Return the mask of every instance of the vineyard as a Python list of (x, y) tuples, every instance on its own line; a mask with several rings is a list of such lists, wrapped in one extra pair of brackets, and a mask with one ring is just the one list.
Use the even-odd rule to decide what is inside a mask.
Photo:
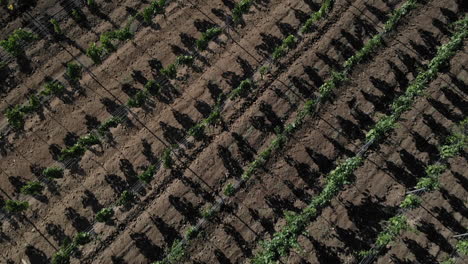
[(0, 0), (0, 264), (142, 263), (155, 264), (213, 264), (334, 263), (361, 264), (380, 263), (459, 264), (468, 262), (468, 7), (463, 0), (159, 0), (138, 1), (122, 0)]

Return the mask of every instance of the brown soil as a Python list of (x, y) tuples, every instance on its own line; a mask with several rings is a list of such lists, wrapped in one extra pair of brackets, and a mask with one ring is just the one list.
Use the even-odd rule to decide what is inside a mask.
[[(163, 258), (175, 240), (182, 238), (187, 230), (201, 218), (200, 212), (216, 202), (226, 184), (237, 182), (246, 166), (275, 138), (275, 129), (291, 122), (306, 100), (317, 94), (317, 88), (349, 57), (382, 28), (391, 11), (403, 4), (402, 0), (337, 0), (330, 14), (323, 20), (262, 79), (256, 71), (282, 39), (298, 29), (322, 1), (274, 0), (258, 0), (245, 17), (245, 24), (219, 36), (196, 60), (194, 67), (183, 67), (165, 95), (151, 98), (144, 108), (132, 108), (126, 123), (111, 129), (113, 139), (86, 152), (76, 166), (65, 171), (65, 177), (48, 186), (40, 198), (20, 194), (19, 190), (25, 182), (37, 180), (39, 169), (57, 164), (55, 152), (75, 142), (76, 138), (93, 130), (97, 123), (105, 121), (149, 80), (157, 78), (160, 65), (167, 66), (179, 55), (194, 50), (194, 41), (209, 27), (224, 24), (235, 2), (228, 0), (171, 2), (165, 16), (158, 15), (151, 25), (140, 25), (131, 41), (123, 43), (98, 66), (84, 54), (89, 42), (98, 41), (100, 33), (125, 26), (129, 15), (147, 6), (147, 1), (99, 1), (101, 14), (94, 14), (83, 6), (88, 25), (79, 25), (65, 13), (59, 20), (67, 39), (42, 38), (26, 48), (27, 62), (12, 61), (8, 65), (10, 72), (2, 88), (0, 112), (14, 104), (26, 102), (31, 91), (37, 91), (47, 76), (62, 80), (65, 64), (76, 59), (88, 66), (92, 73), (84, 73), (77, 90), (66, 83), (67, 94), (51, 99), (40, 111), (27, 117), (24, 131), (11, 133), (6, 136), (9, 146), (1, 154), (0, 206), (7, 199), (27, 200), (31, 207), (21, 216), (9, 216), (2, 220), (0, 234), (1, 263), (21, 263), (22, 259), (35, 263), (50, 263), (50, 258), (67, 239), (92, 226), (99, 238), (84, 247), (71, 259), (72, 263), (150, 263)], [(449, 24), (465, 14), (460, 0), (429, 1), (412, 12), (394, 32), (385, 36), (385, 45), (368, 60), (354, 69), (349, 82), (339, 87), (332, 101), (322, 104), (318, 115), (309, 118), (283, 150), (275, 155), (229, 202), (188, 247), (186, 263), (247, 263), (260, 248), (259, 242), (269, 238), (285, 224), (285, 211), (299, 212), (324, 185), (324, 177), (340, 161), (355, 154), (364, 142), (365, 134), (382, 115), (388, 113), (392, 100), (403, 92), (418, 70), (434, 56), (437, 47), (449, 39)], [(405, 192), (412, 189), (426, 166), (437, 160), (437, 146), (443, 143), (451, 127), (467, 115), (467, 47), (465, 41), (465, 48), (456, 54), (445, 71), (428, 87), (426, 95), (418, 99), (411, 111), (405, 114), (394, 131), (383, 143), (373, 148), (364, 163), (355, 173), (356, 182), (347, 187), (308, 227), (308, 234), (300, 237), (301, 250), (294, 250), (283, 263), (358, 263), (358, 251), (369, 249), (389, 218), (395, 214)], [(456, 243), (454, 235), (466, 232), (468, 194), (466, 166), (467, 156), (464, 152), (461, 157), (450, 160), (450, 169), (443, 175), (441, 190), (423, 195), (423, 208), (412, 211), (408, 217), (419, 232), (406, 232), (378, 256), (377, 263), (437, 263), (451, 254)], [(138, 201), (130, 208), (118, 208), (112, 223), (94, 223), (95, 214), (102, 208), (112, 205), (122, 192), (137, 183), (136, 176), (161, 157), (166, 147), (175, 144), (180, 146), (173, 169), (158, 168), (153, 181), (138, 191)], [(259, 81), (248, 96), (226, 102), (222, 112), (223, 123), (207, 128), (205, 138), (197, 140), (187, 136), (188, 129), (208, 116), (219, 94), (231, 92), (242, 80), (252, 77)], [(49, 1), (39, 1), (29, 12), (39, 20), (60, 10), (60, 6)], [(22, 24), (19, 15), (1, 21), (1, 36), (7, 35)], [(4, 126), (8, 120), (2, 116), (0, 124)]]

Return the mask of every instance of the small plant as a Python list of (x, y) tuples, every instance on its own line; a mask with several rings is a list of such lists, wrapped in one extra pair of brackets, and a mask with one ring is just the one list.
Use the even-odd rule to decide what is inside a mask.
[(90, 11), (94, 12), (98, 11), (99, 6), (98, 5), (95, 1), (96, 0), (87, 0), (87, 5), (90, 9)]
[(97, 44), (92, 42), (86, 51), (87, 56), (91, 58), (92, 59), (94, 63), (98, 64), (102, 63), (102, 58), (104, 51), (102, 47), (97, 46)]
[(38, 36), (21, 28), (20, 28), (16, 30), (6, 39), (0, 41), (0, 46), (13, 56), (18, 56), (24, 53), (24, 51), (21, 46), (22, 42), (28, 42), (39, 39), (38, 38)]
[(154, 80), (149, 80), (145, 85), (144, 87), (147, 92), (152, 95), (158, 95), (161, 89), (160, 85)]
[(165, 12), (165, 10), (166, 0), (154, 0), (151, 4), (152, 8), (153, 7), (155, 14), (164, 14)]
[(164, 150), (162, 157), (163, 164), (164, 168), (168, 169), (172, 168), (173, 164), (173, 161), (171, 155), (171, 149), (168, 148)]
[(131, 39), (133, 37), (133, 33), (130, 31), (130, 27), (128, 26), (127, 26), (123, 28), (109, 33), (109, 37), (112, 39), (117, 39), (115, 40), (123, 41)]
[(427, 167), (425, 171), (426, 174), (431, 177), (437, 177), (444, 172), (447, 168), (447, 166), (446, 165), (437, 163), (438, 164), (434, 164)]
[(206, 50), (208, 46), (208, 43), (216, 37), (221, 34), (222, 30), (221, 28), (217, 27), (213, 27), (208, 29), (203, 33), (202, 32), (202, 37), (196, 41), (196, 45), (199, 50)]
[(32, 181), (21, 187), (20, 192), (27, 195), (37, 195), (41, 194), (44, 188), (41, 183), (40, 183), (36, 181)]
[(62, 94), (65, 90), (65, 86), (59, 82), (57, 81), (50, 81), (45, 83), (44, 90), (40, 93), (43, 95), (47, 95), (45, 96), (52, 95), (57, 95), (55, 96)]
[(205, 125), (202, 123), (199, 124), (197, 124), (189, 129), (188, 132), (189, 135), (194, 137), (194, 138), (198, 140), (204, 137), (204, 131)]
[(132, 97), (128, 99), (127, 105), (130, 107), (141, 107), (145, 104), (147, 96), (146, 92), (142, 90), (140, 90)]
[(79, 232), (75, 237), (73, 243), (74, 243), (78, 245), (84, 245), (90, 242), (91, 242), (91, 235), (89, 233), (85, 232)]
[(14, 214), (22, 212), (28, 209), (29, 205), (29, 203), (25, 201), (9, 200), (7, 200), (5, 204), (4, 209), (8, 212)]
[(63, 149), (60, 154), (59, 159), (59, 160), (63, 161), (76, 158), (83, 156), (86, 150), (84, 147), (78, 144), (75, 145), (69, 148)]
[(32, 94), (29, 98), (28, 100), (28, 104), (26, 105), (21, 106), (20, 111), (21, 111), (26, 114), (26, 113), (30, 113), (36, 111), (40, 108), (41, 104), (40, 100), (36, 95)]
[(408, 209), (413, 209), (419, 207), (422, 201), (421, 200), (418, 196), (412, 194), (408, 194), (405, 198), (400, 205), (401, 208)]
[(266, 65), (262, 66), (259, 70), (259, 72), (261, 76), (262, 80), (263, 80), (265, 75), (270, 72), (270, 70), (269, 66)]
[(76, 21), (74, 22), (81, 23), (85, 22), (85, 16), (80, 10), (76, 9), (72, 9), (71, 14), (72, 18)]
[(274, 60), (278, 60), (279, 59), (285, 55), (287, 51), (291, 49), (296, 45), (297, 39), (294, 35), (290, 35), (284, 39), (281, 45), (277, 47), (274, 51), (272, 55), (272, 57)]
[(181, 55), (176, 58), (176, 65), (185, 65), (189, 66), (193, 64), (194, 60), (193, 56), (183, 55)]
[(224, 189), (224, 193), (226, 196), (230, 196), (234, 195), (235, 191), (235, 189), (233, 185), (231, 184), (233, 183), (229, 183), (229, 185), (228, 183)]
[(118, 126), (118, 124), (122, 123), (123, 122), (122, 118), (118, 117), (111, 117), (111, 118), (107, 120), (98, 127), (98, 131), (102, 134), (103, 134), (109, 131), (110, 128), (114, 128)]
[(210, 125), (214, 125), (219, 124), (217, 123), (221, 121), (221, 113), (219, 107), (215, 107), (210, 114), (205, 120), (205, 123)]
[(117, 205), (124, 206), (126, 207), (133, 203), (135, 200), (135, 194), (129, 191), (125, 190), (120, 196), (120, 197), (117, 201)]
[(171, 79), (175, 79), (177, 76), (177, 69), (176, 64), (170, 64), (165, 68), (161, 69), (160, 73), (167, 77), (167, 78)]
[(233, 18), (234, 23), (238, 24), (242, 22), (243, 18), (242, 19), (243, 14), (249, 13), (248, 12), (252, 4), (252, 0), (241, 0), (240, 2), (236, 4), (232, 12), (233, 12), (232, 18)]
[(209, 220), (210, 219), (214, 216), (215, 212), (212, 207), (210, 207), (205, 209), (201, 212), (201, 216), (205, 219)]
[(138, 175), (138, 178), (142, 181), (148, 184), (150, 183), (154, 176), (154, 174), (156, 171), (156, 167), (154, 165), (150, 165), (142, 174)]
[(100, 144), (101, 142), (97, 135), (92, 133), (78, 139), (77, 145), (84, 146), (82, 147), (87, 147)]
[(13, 128), (18, 129), (22, 129), (24, 126), (24, 112), (22, 111), (22, 107), (19, 105), (17, 105), (13, 107), (10, 107), (6, 110), (5, 115), (7, 118), (8, 122)]
[(145, 23), (150, 24), (152, 23), (152, 19), (155, 13), (155, 11), (153, 7), (151, 6), (144, 8), (142, 12), (141, 11), (141, 16), (142, 16)]
[(468, 240), (466, 239), (464, 240), (462, 240), (457, 243), (456, 248), (458, 253), (463, 256), (467, 256), (468, 254)]
[(111, 52), (115, 51), (116, 48), (115, 47), (112, 43), (112, 32), (106, 32), (100, 35), (100, 41), (102, 45), (102, 48), (106, 50), (107, 53), (111, 53)]
[(62, 31), (60, 26), (57, 20), (53, 18), (49, 20), (51, 21), (50, 22), (53, 26), (55, 34), (60, 35), (62, 35)]
[(240, 96), (245, 96), (246, 93), (253, 88), (254, 88), (254, 84), (252, 80), (248, 79), (246, 79), (241, 82), (238, 87), (234, 89), (231, 93), (229, 97), (231, 100), (236, 98)]
[(186, 232), (186, 237), (189, 241), (190, 240), (198, 236), (199, 232), (199, 231), (196, 227), (192, 226), (190, 226), (188, 230)]
[(96, 215), (96, 221), (101, 222), (107, 222), (111, 220), (114, 214), (114, 212), (112, 208), (102, 208)]
[(440, 186), (440, 182), (439, 184), (438, 178), (430, 177), (422, 177), (418, 182), (416, 186), (416, 188), (423, 188), (429, 191), (435, 190), (439, 188)]
[(468, 142), (468, 137), (465, 135), (461, 133), (456, 133), (454, 134), (448, 138), (448, 143), (440, 147), (440, 154), (441, 158), (446, 160), (455, 156), (460, 153), (467, 144)]
[(47, 168), (42, 171), (42, 175), (48, 178), (49, 179), (53, 179), (62, 178), (64, 174), (64, 172), (63, 168), (57, 167), (51, 167)]
[(72, 62), (68, 62), (66, 68), (66, 75), (71, 81), (76, 82), (81, 78), (82, 74), (82, 69), (81, 65)]
[(70, 257), (68, 253), (63, 250), (60, 250), (54, 254), (51, 260), (51, 263), (54, 264), (69, 264), (70, 262)]

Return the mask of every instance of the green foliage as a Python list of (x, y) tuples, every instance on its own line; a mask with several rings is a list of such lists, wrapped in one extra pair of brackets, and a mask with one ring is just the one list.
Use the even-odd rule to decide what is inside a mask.
[(212, 218), (214, 216), (215, 212), (212, 207), (209, 207), (205, 209), (201, 212), (201, 216), (205, 219), (208, 220)]
[(193, 64), (194, 60), (193, 56), (183, 55), (181, 55), (176, 58), (176, 65), (185, 65), (189, 66)]
[(23, 54), (25, 52), (24, 51), (21, 46), (22, 42), (30, 42), (38, 39), (38, 36), (21, 28), (19, 28), (14, 31), (7, 39), (3, 40), (0, 41), (0, 45), (3, 49), (9, 53), (14, 56), (18, 56)]
[(127, 105), (130, 107), (141, 107), (145, 104), (147, 96), (146, 91), (140, 90), (132, 97), (128, 99)]
[(112, 40), (112, 32), (106, 32), (100, 35), (100, 41), (102, 46), (101, 51), (102, 49), (103, 48), (107, 53), (111, 53), (116, 50), (116, 47), (113, 45)]
[(445, 260), (441, 262), (439, 263), (441, 264), (455, 264), (455, 259), (453, 258), (449, 258)]
[(270, 72), (270, 70), (269, 66), (265, 66), (267, 65), (263, 66), (259, 69), (259, 72), (261, 76), (262, 80), (263, 80), (265, 75)]
[(60, 26), (57, 20), (53, 18), (51, 20), (50, 18), (50, 23), (53, 25), (54, 31), (57, 35), (62, 35), (62, 31)]
[(57, 96), (62, 94), (65, 90), (65, 86), (58, 81), (54, 80), (55, 81), (48, 81), (44, 86), (44, 90), (40, 93), (43, 95), (47, 95), (45, 96), (51, 95), (55, 95)]
[(86, 148), (78, 144), (76, 144), (68, 148), (63, 149), (60, 154), (59, 159), (59, 160), (64, 161), (68, 159), (78, 158), (79, 157), (83, 156), (86, 150)]
[(114, 212), (112, 208), (102, 208), (96, 215), (96, 221), (101, 222), (107, 222), (111, 220), (114, 214)]
[(240, 96), (246, 96), (247, 91), (248, 92), (255, 87), (255, 85), (253, 81), (249, 79), (246, 79), (241, 82), (237, 88), (236, 88), (230, 93), (229, 98), (232, 100)]
[(99, 133), (103, 134), (109, 131), (110, 128), (114, 128), (118, 126), (118, 124), (122, 123), (123, 122), (122, 118), (118, 117), (111, 117), (99, 126), (98, 129)]
[(76, 144), (68, 148), (63, 149), (60, 154), (59, 159), (62, 161), (69, 159), (77, 158), (82, 156), (85, 152), (87, 147), (89, 147), (95, 145), (102, 143), (101, 142), (99, 138), (96, 134), (89, 134), (79, 138)]
[(188, 230), (186, 231), (186, 235), (185, 235), (188, 240), (190, 240), (197, 237), (199, 233), (199, 230), (195, 227), (194, 226), (190, 226)]
[(208, 43), (222, 33), (222, 29), (218, 27), (212, 27), (203, 32), (201, 38), (196, 41), (196, 45), (199, 50), (206, 50), (208, 46)]
[[(395, 100), (395, 102), (392, 106), (393, 113), (384, 117), (380, 120), (379, 120), (374, 129), (370, 130), (366, 137), (368, 140), (377, 139), (383, 136), (388, 131), (394, 127), (396, 120), (400, 117), (402, 113), (410, 108), (414, 101), (416, 96), (420, 95), (430, 81), (434, 79), (439, 71), (445, 63), (449, 61), (456, 52), (462, 45), (463, 41), (468, 35), (468, 22), (465, 27), (461, 29), (453, 35), (448, 43), (439, 47), (436, 55), (430, 62), (427, 70), (417, 75), (417, 76), (407, 88), (404, 94)], [(457, 154), (461, 146), (465, 145), (466, 138), (464, 135), (458, 136), (454, 135), (454, 137), (450, 140), (449, 145), (446, 145), (441, 148), (441, 158), (446, 159)], [(410, 0), (403, 5), (401, 9), (411, 8), (415, 2), (415, 1)], [(408, 12), (408, 11), (396, 11), (394, 15), (400, 17)], [(462, 20), (468, 21), (468, 16)], [(394, 28), (393, 24), (388, 28)]]
[(28, 104), (26, 105), (21, 106), (20, 112), (21, 111), (26, 114), (26, 113), (30, 113), (36, 111), (41, 107), (41, 103), (39, 98), (35, 95), (33, 94), (29, 97), (28, 102)]
[(143, 18), (144, 22), (150, 24), (152, 21), (153, 16), (155, 15), (155, 11), (153, 7), (151, 6), (144, 8), (142, 12), (141, 11), (141, 15)]
[(420, 206), (420, 205), (422, 201), (418, 196), (412, 194), (408, 194), (402, 202), (401, 201), (400, 207), (406, 209), (414, 209)]
[(175, 79), (177, 76), (177, 69), (176, 64), (170, 64), (165, 68), (161, 69), (160, 72), (162, 74), (168, 78), (171, 79)]
[(86, 18), (82, 11), (78, 9), (72, 9), (71, 13), (72, 19), (74, 19), (76, 23), (84, 23), (86, 20)]
[(102, 47), (96, 46), (98, 45), (94, 42), (90, 44), (90, 45), (86, 51), (87, 56), (91, 58), (92, 59), (94, 63), (98, 64), (102, 63), (102, 58), (104, 54), (104, 50)]
[(163, 263), (178, 263), (182, 261), (186, 255), (187, 254), (186, 249), (186, 247), (181, 240), (176, 240), (172, 245), (169, 253), (167, 256), (167, 262), (160, 262)]
[(394, 30), (401, 19), (404, 16), (411, 10), (415, 8), (416, 8), (418, 0), (407, 0), (401, 7), (395, 10), (389, 19), (385, 24), (384, 27), (385, 32), (388, 32)]
[(22, 212), (28, 209), (29, 205), (30, 204), (26, 201), (8, 200), (5, 203), (4, 209), (8, 212), (13, 214)]
[(5, 115), (7, 118), (8, 122), (13, 128), (18, 129), (22, 129), (24, 126), (24, 118), (25, 114), (22, 110), (22, 106), (18, 105), (17, 105), (13, 107), (10, 107), (6, 110)]
[(346, 71), (350, 71), (354, 66), (360, 63), (370, 56), (375, 50), (383, 44), (382, 35), (378, 34), (378, 35), (373, 36), (365, 45), (352, 56), (346, 60), (344, 64), (345, 68)]
[(70, 258), (69, 254), (68, 254), (62, 250), (57, 251), (52, 257), (51, 263), (54, 264), (69, 264), (70, 262)]
[(454, 133), (448, 138), (448, 142), (439, 148), (441, 158), (445, 160), (454, 157), (460, 153), (466, 146), (468, 142), (468, 137), (462, 133)]
[(247, 13), (252, 5), (252, 0), (242, 0), (236, 4), (232, 12), (233, 12), (232, 16), (234, 23), (238, 24), (242, 22), (243, 20), (242, 16)]
[(40, 182), (34, 181), (30, 181), (32, 182), (29, 182), (25, 185), (21, 187), (20, 192), (27, 195), (37, 195), (41, 194), (44, 188)]
[(198, 124), (197, 124), (189, 129), (188, 132), (189, 135), (194, 137), (195, 139), (199, 140), (203, 138), (204, 136), (205, 123), (203, 122)]
[(229, 183), (225, 186), (224, 190), (224, 194), (227, 196), (233, 196), (235, 193), (235, 189), (232, 183)]
[(72, 62), (68, 62), (66, 68), (66, 75), (71, 81), (76, 82), (81, 78), (82, 74), (82, 69), (81, 65)]
[(280, 46), (276, 47), (276, 48), (272, 54), (272, 56), (273, 60), (277, 60), (284, 56), (287, 52), (287, 51), (291, 49), (296, 45), (297, 39), (294, 35), (289, 35), (289, 36), (285, 38)]
[(173, 161), (171, 155), (171, 149), (167, 148), (168, 149), (165, 149), (162, 155), (162, 157), (161, 159), (163, 163), (164, 168), (168, 169), (172, 168), (173, 164)]
[(458, 253), (463, 256), (467, 256), (468, 254), (468, 240), (466, 239), (464, 240), (460, 240), (457, 244), (456, 246), (457, 252)]
[(96, 12), (97, 11), (99, 7), (97, 3), (96, 4), (95, 0), (87, 0), (87, 5), (90, 9), (92, 12)]
[(64, 172), (63, 168), (57, 167), (51, 167), (47, 168), (42, 171), (42, 175), (48, 178), (49, 179), (53, 179), (62, 178), (64, 174)]
[(368, 141), (380, 139), (382, 137), (391, 130), (395, 127), (397, 117), (393, 115), (388, 115), (390, 116), (385, 116), (376, 123), (374, 127), (366, 134), (366, 138)]
[(424, 177), (420, 179), (416, 185), (416, 188), (424, 188), (429, 191), (431, 191), (439, 188), (440, 186), (440, 184), (438, 178), (432, 177)]
[(385, 231), (381, 233), (377, 236), (376, 245), (378, 247), (384, 247), (388, 245), (390, 243), (403, 231), (405, 231), (409, 229), (409, 225), (408, 225), (406, 217), (403, 215), (398, 215), (393, 217), (388, 220), (388, 225)]
[(134, 193), (126, 190), (120, 195), (120, 197), (117, 201), (117, 205), (124, 206), (126, 207), (130, 205), (134, 202), (136, 197)]
[(138, 176), (139, 179), (144, 182), (148, 184), (149, 184), (154, 177), (154, 175), (156, 171), (156, 167), (154, 165), (150, 165), (144, 172), (139, 175)]
[(85, 232), (79, 232), (75, 237), (73, 243), (77, 244), (78, 245), (84, 245), (92, 241), (91, 236), (89, 233)]
[(146, 7), (140, 14), (143, 18), (144, 21), (148, 24), (150, 24), (152, 21), (153, 17), (157, 14), (164, 14), (165, 10), (165, 0), (159, 0), (157, 1), (152, 1), (149, 7)]
[(443, 164), (438, 163), (436, 164), (430, 165), (426, 168), (425, 172), (427, 176), (434, 177), (439, 177), (447, 168), (447, 166)]
[(75, 144), (78, 145), (79, 145), (83, 147), (87, 147), (95, 145), (102, 143), (96, 134), (89, 133), (91, 134), (89, 134), (79, 138), (77, 143)]
[(123, 41), (131, 39), (133, 37), (133, 33), (130, 31), (130, 27), (128, 26), (125, 27), (121, 29), (109, 32), (108, 35), (110, 39), (114, 39), (116, 40)]
[(154, 80), (149, 80), (145, 85), (144, 87), (146, 91), (147, 92), (152, 95), (158, 95), (161, 90), (161, 86)]
[(319, 100), (324, 101), (328, 100), (331, 96), (334, 89), (339, 85), (343, 83), (347, 80), (346, 74), (343, 72), (334, 72), (334, 70), (331, 74), (332, 78), (327, 81), (322, 85), (319, 87), (319, 91), (321, 98)]
[(325, 0), (318, 11), (312, 14), (307, 20), (302, 27), (301, 30), (302, 33), (306, 33), (311, 32), (314, 23), (323, 18), (329, 13), (332, 8), (335, 1), (336, 0)]

